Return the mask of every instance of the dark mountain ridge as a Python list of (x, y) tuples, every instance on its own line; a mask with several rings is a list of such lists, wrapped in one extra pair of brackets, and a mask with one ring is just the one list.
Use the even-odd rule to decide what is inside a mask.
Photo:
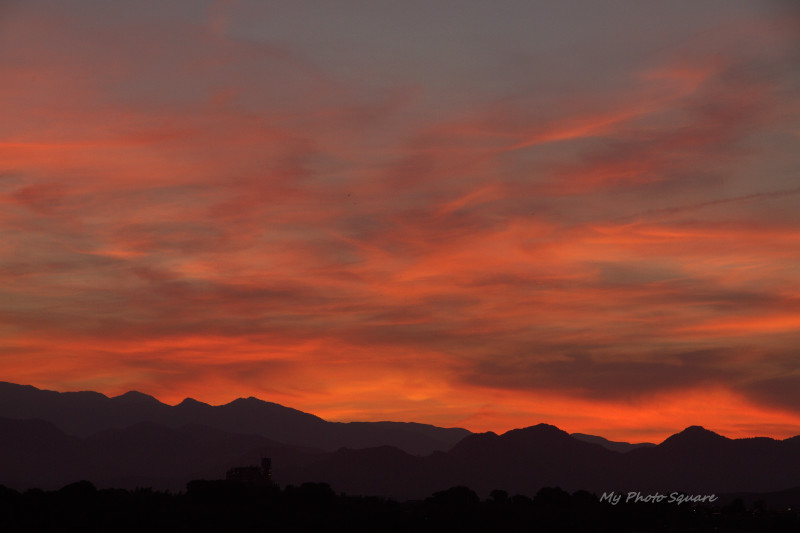
[[(766, 438), (730, 439), (698, 426), (689, 427), (657, 445), (638, 447), (625, 452), (611, 450), (601, 442), (588, 442), (551, 425), (541, 424), (497, 434), (492, 432), (472, 434), (466, 431), (411, 423), (331, 423), (309, 414), (253, 398), (241, 399), (219, 407), (188, 399), (172, 407), (135, 391), (112, 399), (97, 393), (59, 393), (0, 383), (0, 425), (0, 483), (16, 488), (40, 487), (51, 488), (85, 478), (100, 486), (171, 488), (180, 491), (191, 478), (220, 479), (231, 466), (255, 464), (262, 455), (273, 458), (274, 479), (280, 483), (327, 482), (337, 491), (406, 499), (420, 498), (456, 485), (466, 485), (486, 497), (494, 488), (531, 496), (544, 486), (559, 486), (569, 491), (667, 493), (679, 490), (695, 494), (780, 492), (800, 485), (800, 436), (781, 440)], [(64, 427), (82, 428), (83, 434), (71, 435)], [(444, 439), (454, 444), (432, 447)]]
[(641, 491), (645, 493), (682, 491), (695, 494), (746, 492), (751, 493), (782, 491), (796, 486), (800, 477), (800, 439), (728, 439), (711, 432), (688, 429), (655, 446), (622, 453), (576, 439), (553, 426), (541, 425), (514, 430), (502, 434), (486, 433), (469, 435), (447, 452), (438, 451), (422, 458), (389, 445), (362, 449), (341, 448), (334, 452), (286, 445), (255, 434), (235, 434), (200, 425), (171, 428), (148, 421), (122, 429), (109, 429), (84, 438), (69, 436), (45, 421), (0, 419), (0, 483), (20, 490), (33, 487), (56, 488), (79, 479), (88, 479), (98, 486), (130, 488), (145, 486), (181, 491), (192, 478), (221, 479), (229, 467), (256, 463), (262, 455), (273, 458), (274, 479), (282, 485), (321, 481), (349, 494), (377, 495), (403, 499), (417, 499), (459, 484), (470, 487), (485, 497), (495, 488), (531, 496), (546, 486), (558, 486), (570, 491), (584, 489), (595, 493)]
[(4, 382), (0, 382), (0, 417), (15, 419), (41, 419), (49, 422), (67, 434), (86, 437), (103, 430), (114, 428), (124, 428), (143, 422), (151, 422), (174, 428), (195, 424), (233, 433), (252, 433), (287, 444), (312, 447), (332, 451), (341, 447), (362, 448), (390, 444), (413, 454), (425, 455), (435, 450), (446, 450), (471, 432), (461, 428), (441, 428), (427, 424), (387, 422), (329, 422), (308, 413), (252, 397), (237, 399), (225, 405), (214, 406), (189, 398), (174, 406), (167, 405), (148, 395), (133, 391), (111, 398), (96, 392), (57, 392)]
[(284, 474), (295, 483), (300, 480), (325, 481), (340, 490), (356, 494), (377, 494), (399, 498), (415, 498), (456, 485), (466, 485), (486, 497), (494, 488), (531, 496), (544, 486), (558, 486), (569, 491), (584, 489), (595, 493), (639, 491), (646, 494), (680, 492), (703, 494), (782, 491), (797, 486), (800, 481), (800, 441), (797, 437), (781, 440), (764, 438), (730, 439), (699, 427), (690, 427), (655, 446), (638, 448), (625, 453), (612, 451), (598, 444), (582, 441), (553, 426), (541, 425), (513, 430), (500, 435), (490, 432), (467, 436), (448, 452), (437, 452), (427, 457), (413, 457), (394, 449), (340, 450), (306, 466), (289, 469)]

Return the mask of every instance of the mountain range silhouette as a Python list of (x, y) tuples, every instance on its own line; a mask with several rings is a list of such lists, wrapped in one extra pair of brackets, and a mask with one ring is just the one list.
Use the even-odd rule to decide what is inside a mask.
[(19, 419), (41, 419), (49, 422), (67, 434), (84, 437), (110, 428), (125, 428), (141, 422), (151, 422), (172, 428), (196, 424), (231, 433), (257, 434), (286, 444), (312, 447), (330, 451), (343, 447), (361, 448), (391, 444), (413, 454), (428, 454), (435, 450), (447, 449), (469, 434), (469, 430), (458, 428), (441, 428), (426, 424), (394, 422), (329, 422), (311, 414), (254, 398), (240, 398), (222, 406), (212, 406), (188, 397), (176, 406), (165, 404), (150, 396), (133, 391), (111, 398), (96, 392), (54, 392), (0, 381), (0, 417)]
[(755, 493), (780, 491), (800, 486), (800, 436), (779, 440), (768, 438), (730, 439), (698, 426), (689, 427), (657, 445), (617, 443), (596, 436), (568, 433), (552, 425), (542, 424), (497, 434), (411, 423), (333, 423), (300, 411), (253, 398), (240, 399), (219, 407), (188, 399), (173, 407), (136, 391), (112, 398), (94, 392), (60, 393), (0, 381), (0, 484), (20, 490), (33, 487), (56, 488), (83, 478), (100, 487), (182, 489), (190, 479), (220, 479), (231, 466), (255, 464), (262, 455), (272, 457), (273, 479), (279, 483), (327, 482), (338, 492), (408, 499), (421, 498), (456, 485), (468, 486), (485, 496), (495, 489), (530, 495), (547, 486), (558, 486), (568, 491), (619, 492)]

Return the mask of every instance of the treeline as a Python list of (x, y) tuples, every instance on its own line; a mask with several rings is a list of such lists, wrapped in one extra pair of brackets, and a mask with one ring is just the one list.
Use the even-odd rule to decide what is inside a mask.
[(757, 532), (800, 531), (800, 516), (795, 509), (770, 509), (761, 502), (747, 508), (741, 500), (722, 506), (658, 503), (635, 503), (613, 505), (584, 490), (570, 494), (558, 488), (543, 488), (532, 498), (496, 490), (484, 501), (468, 487), (455, 487), (436, 493), (422, 501), (398, 502), (386, 498), (351, 496), (336, 493), (327, 483), (308, 483), (283, 488), (246, 486), (219, 481), (192, 481), (185, 492), (174, 493), (150, 490), (96, 489), (90, 482), (82, 481), (55, 491), (29, 490), (21, 493), (0, 485), (0, 531), (7, 532), (280, 532), (321, 531), (378, 533), (383, 532), (610, 532), (619, 533), (639, 531), (664, 532), (700, 531)]

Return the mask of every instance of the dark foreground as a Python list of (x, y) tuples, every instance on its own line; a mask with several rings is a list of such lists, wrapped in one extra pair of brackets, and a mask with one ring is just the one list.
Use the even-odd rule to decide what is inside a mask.
[(399, 503), (385, 498), (338, 495), (326, 484), (307, 483), (297, 487), (256, 487), (216, 481), (193, 481), (183, 493), (162, 492), (145, 489), (130, 491), (118, 489), (97, 490), (89, 481), (72, 484), (57, 491), (29, 490), (22, 493), (0, 486), (0, 532), (129, 532), (152, 531), (185, 532), (205, 531), (222, 532), (318, 531), (359, 532), (481, 532), (485, 531), (566, 532), (635, 532), (744, 531), (763, 532), (800, 530), (800, 516), (796, 509), (771, 509), (761, 501), (746, 507), (741, 500), (717, 507), (690, 504), (646, 503), (612, 505), (587, 492), (579, 491), (571, 495), (557, 488), (544, 488), (533, 499), (523, 496), (510, 496), (503, 491), (494, 491), (489, 499), (482, 501), (470, 488), (456, 487), (435, 494), (423, 501)]

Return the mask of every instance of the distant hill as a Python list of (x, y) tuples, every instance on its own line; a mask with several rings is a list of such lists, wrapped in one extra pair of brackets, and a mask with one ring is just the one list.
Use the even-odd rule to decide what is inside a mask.
[(93, 392), (59, 393), (0, 382), (0, 483), (16, 488), (54, 488), (84, 478), (100, 486), (171, 488), (180, 491), (193, 478), (220, 479), (229, 467), (255, 464), (262, 455), (273, 458), (274, 479), (279, 483), (328, 482), (338, 492), (408, 499), (421, 498), (456, 485), (469, 486), (485, 498), (494, 488), (531, 496), (547, 485), (571, 491), (667, 493), (679, 490), (695, 494), (776, 493), (792, 504), (800, 478), (800, 436), (782, 440), (767, 438), (731, 439), (694, 425), (656, 445), (617, 443), (595, 436), (571, 435), (554, 426), (543, 424), (509, 431), (500, 435), (409, 423), (330, 423), (307, 413), (252, 398), (238, 400), (222, 406), (212, 406), (190, 399), (172, 407), (134, 391), (112, 399)]
[(0, 484), (19, 489), (37, 487), (53, 489), (84, 478), (101, 487), (150, 487), (182, 491), (190, 479), (221, 479), (229, 467), (256, 464), (261, 456), (272, 457), (275, 481), (284, 485), (326, 481), (338, 492), (415, 500), (459, 484), (471, 487), (485, 498), (494, 488), (532, 496), (545, 486), (557, 486), (571, 492), (582, 489), (597, 493), (640, 491), (646, 494), (679, 491), (696, 494), (755, 493), (780, 492), (781, 504), (800, 504), (798, 491), (790, 491), (800, 478), (800, 439), (729, 439), (698, 427), (690, 427), (656, 446), (639, 448), (624, 454), (576, 439), (556, 427), (543, 424), (499, 434), (490, 433), (469, 435), (447, 452), (435, 452), (425, 457), (412, 455), (390, 445), (356, 450), (345, 448), (332, 452), (281, 444), (255, 434), (234, 434), (199, 425), (172, 428), (152, 423), (140, 423), (124, 429), (105, 430), (89, 437), (72, 437), (42, 420), (16, 420), (0, 418)]
[(426, 457), (413, 457), (398, 450), (387, 447), (368, 450), (339, 450), (308, 466), (289, 469), (284, 475), (294, 483), (302, 479), (310, 481), (326, 481), (339, 490), (354, 494), (375, 494), (404, 499), (413, 499), (457, 485), (466, 485), (486, 497), (492, 489), (502, 489), (512, 493), (534, 495), (542, 486), (556, 486), (580, 488), (595, 488), (603, 480), (609, 479), (620, 467), (620, 454), (608, 450), (597, 444), (586, 443), (553, 426), (542, 424), (536, 426), (513, 430), (500, 435), (490, 432), (467, 436), (448, 452), (438, 452)]
[(289, 468), (284, 475), (289, 480), (327, 481), (339, 490), (354, 494), (372, 494), (411, 499), (455, 485), (467, 485), (485, 497), (494, 489), (532, 495), (544, 486), (558, 486), (569, 491), (582, 489), (597, 493), (640, 491), (644, 493), (683, 491), (694, 494), (782, 491), (797, 486), (800, 479), (800, 438), (796, 437), (782, 441), (764, 438), (750, 439), (730, 439), (696, 426), (688, 428), (655, 446), (637, 448), (625, 453), (615, 452), (600, 445), (576, 439), (555, 426), (541, 425), (514, 430), (498, 435), (491, 432), (467, 436), (448, 452), (438, 452), (426, 457), (414, 457), (389, 447), (366, 450), (340, 450), (308, 465)]
[(600, 444), (602, 446), (610, 450), (625, 453), (634, 449), (644, 447), (651, 447), (656, 445), (648, 442), (640, 443), (632, 443), (615, 441), (611, 441), (603, 437), (579, 433), (570, 433), (572, 437), (585, 442)]
[(49, 422), (68, 435), (87, 436), (107, 429), (124, 428), (143, 422), (150, 422), (174, 428), (190, 425), (201, 425), (232, 433), (256, 434), (272, 440), (292, 445), (305, 446), (331, 451), (341, 447), (360, 448), (391, 445), (413, 454), (424, 455), (437, 450), (447, 450), (471, 432), (460, 428), (442, 428), (426, 424), (394, 422), (355, 422), (347, 423), (329, 422), (313, 415), (277, 404), (253, 398), (241, 398), (220, 406), (213, 406), (188, 398), (176, 406), (167, 405), (150, 396), (134, 391), (112, 398), (96, 392), (57, 392), (4, 382), (0, 382), (0, 416), (12, 419), (39, 419)]
[(670, 437), (656, 447), (635, 449), (625, 454), (631, 490), (653, 490), (665, 486), (680, 487), (686, 490), (697, 492), (765, 492), (782, 490), (797, 486), (800, 479), (800, 438), (794, 437), (783, 440), (762, 437), (754, 438), (730, 439), (698, 426), (692, 426)]

